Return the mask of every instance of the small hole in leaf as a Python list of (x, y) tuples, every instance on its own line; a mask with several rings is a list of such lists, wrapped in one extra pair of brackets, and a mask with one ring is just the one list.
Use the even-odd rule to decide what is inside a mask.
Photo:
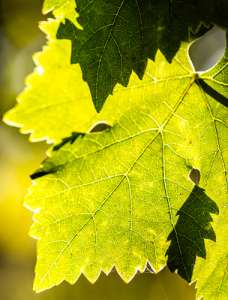
[(189, 177), (195, 185), (198, 185), (200, 181), (200, 171), (198, 169), (194, 169), (194, 168), (190, 171), (189, 176)]
[(91, 128), (89, 132), (91, 133), (100, 132), (108, 129), (112, 127), (111, 126), (104, 122), (99, 122), (97, 123)]
[(218, 62), (223, 56), (225, 52), (226, 44), (226, 31), (217, 26), (215, 26), (201, 37), (192, 43), (189, 49), (189, 55), (193, 64), (195, 71), (199, 72), (201, 71), (205, 71), (209, 69), (218, 63)]

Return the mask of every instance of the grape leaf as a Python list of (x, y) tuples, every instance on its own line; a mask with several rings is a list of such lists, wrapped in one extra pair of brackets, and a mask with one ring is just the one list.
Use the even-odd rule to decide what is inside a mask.
[(198, 31), (203, 22), (209, 25), (214, 22), (218, 24), (227, 25), (227, 16), (223, 14), (228, 8), (227, 1), (196, 1), (190, 0), (186, 1), (152, 0), (147, 1), (139, 0), (135, 1), (127, 0), (114, 0), (110, 1), (102, 0), (93, 1), (77, 0), (77, 11), (80, 15), (78, 20), (83, 29), (77, 27), (70, 21), (66, 19), (65, 23), (60, 26), (57, 36), (63, 39), (70, 39), (72, 42), (72, 63), (80, 63), (82, 70), (84, 79), (88, 82), (94, 103), (97, 110), (100, 111), (108, 95), (112, 94), (114, 86), (119, 83), (126, 87), (133, 69), (141, 79), (143, 77), (148, 57), (153, 60), (158, 49), (171, 61), (180, 46), (181, 41), (189, 41), (189, 29), (191, 28)]
[[(159, 50), (154, 62), (149, 61), (143, 80), (139, 80), (134, 73), (127, 88), (116, 87), (113, 95), (109, 100), (130, 98), (134, 104), (112, 127), (103, 132), (79, 135), (75, 141), (65, 144), (52, 154), (43, 164), (44, 176), (36, 179), (26, 198), (26, 206), (34, 211), (34, 221), (30, 234), (38, 240), (38, 254), (34, 287), (38, 291), (44, 290), (60, 283), (65, 280), (73, 284), (82, 273), (93, 283), (102, 271), (108, 274), (114, 265), (124, 281), (130, 281), (137, 271), (143, 272), (149, 262), (154, 270), (158, 271), (165, 265), (171, 232), (178, 226), (179, 217), (177, 213), (181, 209), (195, 190), (190, 174), (192, 169), (199, 170), (201, 179), (199, 185), (219, 210), (208, 210), (209, 220), (200, 224), (205, 233), (202, 239), (211, 238), (203, 243), (197, 243), (200, 248), (196, 254), (192, 280), (198, 279), (198, 294), (205, 293), (205, 299), (210, 299), (211, 295), (219, 295), (220, 299), (225, 299), (225, 285), (228, 279), (224, 277), (226, 265), (219, 260), (227, 256), (226, 236), (227, 228), (226, 196), (227, 188), (226, 165), (226, 146), (227, 111), (225, 106), (227, 98), (227, 55), (223, 58), (219, 64), (206, 73), (196, 74), (189, 63), (187, 53), (187, 44), (183, 44), (170, 65)], [(210, 214), (219, 212), (219, 216), (214, 216), (213, 226), (216, 237), (211, 235)], [(187, 251), (188, 243), (179, 243), (178, 256)], [(197, 193), (194, 201), (202, 201), (201, 196)], [(209, 292), (205, 292), (205, 283), (210, 285)], [(178, 241), (180, 232), (176, 231), (175, 237)], [(205, 248), (206, 261), (201, 255)], [(190, 268), (186, 262), (185, 268)], [(214, 276), (213, 282), (208, 282)]]
[[(88, 127), (87, 123), (96, 113), (93, 107), (88, 89), (86, 85), (81, 78), (81, 72), (79, 66), (70, 64), (70, 44), (66, 41), (57, 41), (55, 35), (61, 21), (61, 16), (63, 15), (75, 20), (75, 5), (74, 1), (68, 1), (65, 5), (54, 12), (56, 19), (51, 19), (47, 22), (41, 23), (41, 28), (46, 34), (49, 40), (48, 45), (43, 48), (43, 51), (34, 56), (36, 67), (33, 73), (26, 79), (26, 88), (18, 97), (18, 105), (5, 115), (4, 120), (7, 123), (21, 128), (22, 133), (31, 133), (31, 141), (37, 141), (46, 139), (50, 142), (59, 142), (63, 138), (69, 135), (74, 131), (85, 131)], [(47, 1), (47, 5), (54, 2)]]

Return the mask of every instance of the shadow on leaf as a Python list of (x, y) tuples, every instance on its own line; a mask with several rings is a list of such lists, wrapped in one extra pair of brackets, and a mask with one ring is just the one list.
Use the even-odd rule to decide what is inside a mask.
[(228, 107), (228, 102), (227, 97), (219, 93), (214, 89), (207, 84), (204, 80), (200, 79), (197, 80), (198, 85), (202, 88), (202, 90), (214, 99), (218, 101), (218, 102), (226, 107)]
[(73, 132), (70, 137), (65, 138), (58, 144), (53, 147), (53, 151), (57, 151), (63, 147), (64, 145), (68, 143), (73, 144), (76, 140), (78, 137), (83, 136), (85, 135), (82, 133)]
[(192, 192), (184, 204), (177, 213), (179, 217), (177, 222), (173, 230), (168, 237), (168, 241), (170, 241), (170, 245), (166, 253), (168, 260), (167, 265), (172, 272), (178, 271), (177, 272), (180, 276), (189, 282), (191, 281), (196, 258), (199, 257), (206, 259), (205, 239), (209, 239), (215, 242), (216, 240), (216, 236), (211, 224), (213, 220), (210, 214), (219, 214), (219, 209), (215, 202), (208, 197), (203, 189), (197, 186), (195, 186)]
[[(53, 164), (49, 158), (48, 158), (43, 161), (43, 162), (40, 168), (32, 174), (30, 176), (31, 179), (36, 179), (47, 175), (56, 173), (58, 170), (62, 168), (62, 166)], [(71, 136), (68, 137), (63, 139), (62, 140), (61, 142), (53, 147), (53, 152), (55, 152), (59, 150), (63, 147), (68, 144), (73, 144), (77, 139), (81, 137), (82, 139), (85, 135), (85, 133), (72, 132)], [(90, 130), (89, 133), (97, 133), (109, 130), (111, 126), (104, 122), (99, 122), (95, 124), (94, 124)]]

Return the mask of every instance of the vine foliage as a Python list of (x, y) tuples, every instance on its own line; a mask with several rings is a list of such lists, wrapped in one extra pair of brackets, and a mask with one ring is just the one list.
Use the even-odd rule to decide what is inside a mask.
[(18, 104), (4, 116), (5, 122), (21, 128), (21, 133), (30, 133), (31, 141), (45, 140), (52, 145), (47, 158), (32, 176), (33, 183), (25, 199), (25, 205), (34, 212), (34, 219), (30, 234), (37, 240), (38, 250), (34, 290), (40, 291), (53, 287), (65, 280), (74, 284), (82, 273), (92, 282), (96, 281), (102, 271), (108, 274), (114, 266), (124, 281), (129, 282), (137, 272), (144, 272), (149, 263), (155, 273), (166, 264), (189, 282), (197, 280), (197, 292), (206, 299), (227, 299), (227, 217), (227, 113), (228, 79), (227, 50), (217, 64), (208, 71), (197, 73), (191, 63), (188, 53), (190, 43), (209, 29), (215, 23), (227, 29), (227, 1), (187, 1), (97, 0), (93, 1), (77, 0), (45, 0), (43, 13), (52, 12), (53, 18), (39, 25), (48, 37), (47, 45), (34, 58), (36, 66), (34, 72), (26, 79), (26, 88), (18, 97)]

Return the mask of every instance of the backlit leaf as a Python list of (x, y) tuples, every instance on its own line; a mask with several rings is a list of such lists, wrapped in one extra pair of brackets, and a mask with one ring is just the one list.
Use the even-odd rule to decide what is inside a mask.
[[(76, 140), (62, 146), (46, 161), (41, 169), (46, 175), (36, 179), (26, 199), (26, 205), (35, 212), (31, 235), (38, 239), (38, 257), (36, 271), (35, 290), (40, 291), (58, 284), (65, 280), (73, 284), (82, 273), (94, 283), (102, 270), (108, 274), (114, 265), (121, 277), (126, 281), (130, 281), (137, 271), (143, 272), (149, 262), (154, 270), (158, 271), (166, 264), (168, 251), (173, 230), (178, 247), (176, 253), (181, 262), (176, 269), (190, 269), (190, 277), (181, 275), (189, 280), (199, 279), (197, 285), (199, 294), (204, 293), (206, 299), (211, 299), (212, 295), (219, 295), (220, 299), (225, 299), (225, 261), (221, 262), (227, 255), (226, 236), (227, 179), (226, 175), (227, 119), (227, 112), (224, 101), (227, 97), (227, 58), (223, 58), (220, 63), (207, 73), (196, 74), (187, 60), (187, 45), (183, 45), (175, 57), (173, 63), (169, 64), (161, 53), (157, 53), (155, 62), (149, 61), (143, 81), (133, 75), (127, 88), (116, 87), (114, 94), (109, 100), (131, 98), (134, 104), (113, 127), (101, 132), (78, 136)], [(178, 226), (184, 213), (189, 214), (185, 219), (198, 223), (202, 215), (205, 219), (198, 225), (203, 235), (199, 237), (193, 233), (188, 242), (183, 243), (184, 238), (189, 239), (189, 232), (182, 234)], [(200, 173), (199, 187), (196, 192), (195, 183), (189, 176), (192, 169), (197, 169)], [(190, 257), (181, 257), (189, 252), (188, 246), (192, 244), (195, 266), (189, 265)], [(205, 212), (197, 208), (198, 202), (205, 203), (204, 199), (209, 199)], [(193, 206), (196, 201), (194, 209), (189, 210), (188, 198)], [(191, 230), (199, 228), (195, 223)], [(205, 284), (210, 285), (205, 293)], [(215, 278), (210, 284), (211, 277)]]

